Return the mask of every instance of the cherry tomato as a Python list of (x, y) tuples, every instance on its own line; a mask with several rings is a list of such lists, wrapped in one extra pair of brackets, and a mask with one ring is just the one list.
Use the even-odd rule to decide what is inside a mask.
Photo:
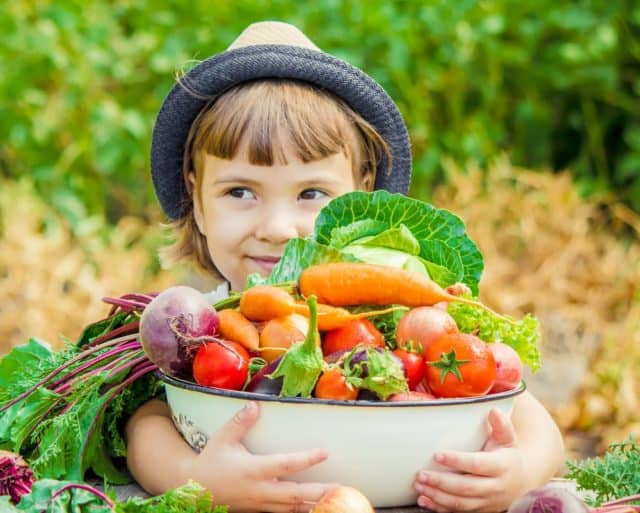
[(325, 333), (323, 345), (323, 353), (325, 356), (340, 350), (350, 350), (360, 344), (385, 348), (385, 344), (383, 336), (375, 327), (371, 321), (367, 319), (358, 319), (350, 322), (343, 327), (328, 331)]
[(193, 373), (195, 381), (200, 385), (234, 390), (238, 390), (242, 388), (247, 378), (248, 370), (249, 355), (242, 345), (229, 341), (207, 343), (200, 347), (193, 361)]
[(417, 386), (420, 384), (424, 376), (424, 359), (421, 353), (407, 349), (398, 348), (392, 352), (402, 361), (405, 376), (410, 390), (415, 391)]
[(491, 389), (496, 377), (496, 363), (493, 355), (486, 343), (474, 335), (458, 333), (444, 335), (431, 344), (425, 352), (425, 372), (427, 385), (432, 393), (438, 397), (466, 397), (484, 395)]
[(356, 400), (359, 390), (354, 386), (349, 383), (339, 368), (332, 368), (322, 373), (315, 386), (314, 396), (317, 398), (339, 400)]

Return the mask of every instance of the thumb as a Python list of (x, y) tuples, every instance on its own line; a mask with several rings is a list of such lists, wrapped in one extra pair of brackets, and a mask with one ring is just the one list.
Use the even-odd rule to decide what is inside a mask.
[(490, 435), (486, 445), (485, 449), (500, 446), (512, 446), (516, 444), (516, 433), (512, 421), (504, 413), (494, 407), (489, 413), (488, 419), (490, 428)]
[(213, 437), (212, 441), (222, 444), (233, 444), (241, 441), (255, 424), (259, 418), (260, 414), (258, 403), (254, 401), (250, 401), (219, 429)]

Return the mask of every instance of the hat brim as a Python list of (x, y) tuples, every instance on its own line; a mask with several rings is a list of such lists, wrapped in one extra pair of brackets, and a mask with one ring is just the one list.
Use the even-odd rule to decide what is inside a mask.
[(205, 60), (185, 74), (181, 81), (186, 87), (178, 83), (171, 89), (158, 114), (153, 132), (151, 150), (151, 174), (157, 197), (166, 215), (173, 220), (183, 217), (188, 211), (189, 199), (183, 177), (183, 158), (185, 144), (192, 124), (203, 107), (211, 100), (237, 84), (261, 78), (288, 78), (308, 82), (331, 92), (344, 100), (379, 132), (390, 147), (393, 173), (385, 156), (379, 164), (374, 188), (406, 194), (409, 188), (411, 169), (411, 150), (406, 126), (394, 102), (379, 84), (359, 69), (329, 54), (308, 49), (284, 45), (255, 45), (224, 52)]

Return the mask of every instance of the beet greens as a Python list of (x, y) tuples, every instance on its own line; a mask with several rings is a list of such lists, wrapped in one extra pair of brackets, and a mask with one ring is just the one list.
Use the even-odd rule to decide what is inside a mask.
[(140, 405), (161, 392), (162, 386), (153, 374), (157, 368), (146, 356), (138, 340), (139, 317), (155, 295), (129, 294), (118, 298), (103, 298), (112, 307), (107, 317), (87, 327), (76, 343), (67, 342), (62, 351), (53, 351), (45, 344), (35, 339), (15, 348), (0, 361), (0, 448), (19, 453), (28, 460), (36, 476), (82, 481), (89, 470), (111, 483), (122, 484), (132, 481), (122, 459), (127, 453), (121, 433), (126, 418)]

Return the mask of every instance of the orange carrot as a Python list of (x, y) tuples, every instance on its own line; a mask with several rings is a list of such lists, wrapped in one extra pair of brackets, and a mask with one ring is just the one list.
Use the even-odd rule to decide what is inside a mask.
[(259, 347), (259, 336), (258, 329), (243, 315), (239, 311), (232, 309), (226, 309), (218, 311), (220, 335), (224, 338), (238, 343), (250, 351), (257, 351)]
[[(309, 311), (306, 302), (296, 302), (292, 296), (284, 290), (275, 286), (263, 285), (257, 285), (244, 291), (240, 299), (240, 312), (248, 319), (252, 321), (267, 321), (292, 314), (299, 314), (308, 317)], [(379, 315), (398, 309), (397, 307), (381, 310), (364, 312), (353, 314), (345, 309), (323, 304), (318, 304), (318, 331), (325, 331), (342, 327), (354, 320), (361, 318)]]
[[(284, 317), (280, 317), (269, 320), (264, 325), (260, 334), (260, 354), (267, 362), (271, 362), (284, 353), (293, 343), (304, 340), (306, 335), (300, 328), (295, 318), (296, 314), (292, 314)], [(303, 317), (302, 321), (306, 321)]]
[[(352, 313), (345, 309), (325, 304), (317, 304), (318, 311), (317, 315), (318, 331), (327, 331), (343, 327), (355, 320), (384, 314), (401, 309), (406, 309), (402, 306), (392, 307), (381, 310), (375, 310), (356, 313)], [(308, 316), (309, 313), (304, 314)]]
[(308, 311), (307, 305), (297, 305), (291, 295), (284, 290), (275, 286), (263, 285), (256, 285), (243, 292), (240, 301), (240, 312), (248, 319), (252, 321), (267, 321), (279, 317), (284, 317), (292, 313), (303, 313)]
[(425, 275), (392, 267), (364, 263), (338, 262), (311, 266), (303, 271), (299, 279), (299, 290), (305, 296), (316, 295), (319, 302), (336, 306), (359, 305), (380, 305), (399, 304), (411, 307), (422, 306), (430, 306), (442, 301), (465, 303), (482, 308), (497, 316), (502, 317), (488, 307), (479, 302), (456, 296), (446, 291)]

